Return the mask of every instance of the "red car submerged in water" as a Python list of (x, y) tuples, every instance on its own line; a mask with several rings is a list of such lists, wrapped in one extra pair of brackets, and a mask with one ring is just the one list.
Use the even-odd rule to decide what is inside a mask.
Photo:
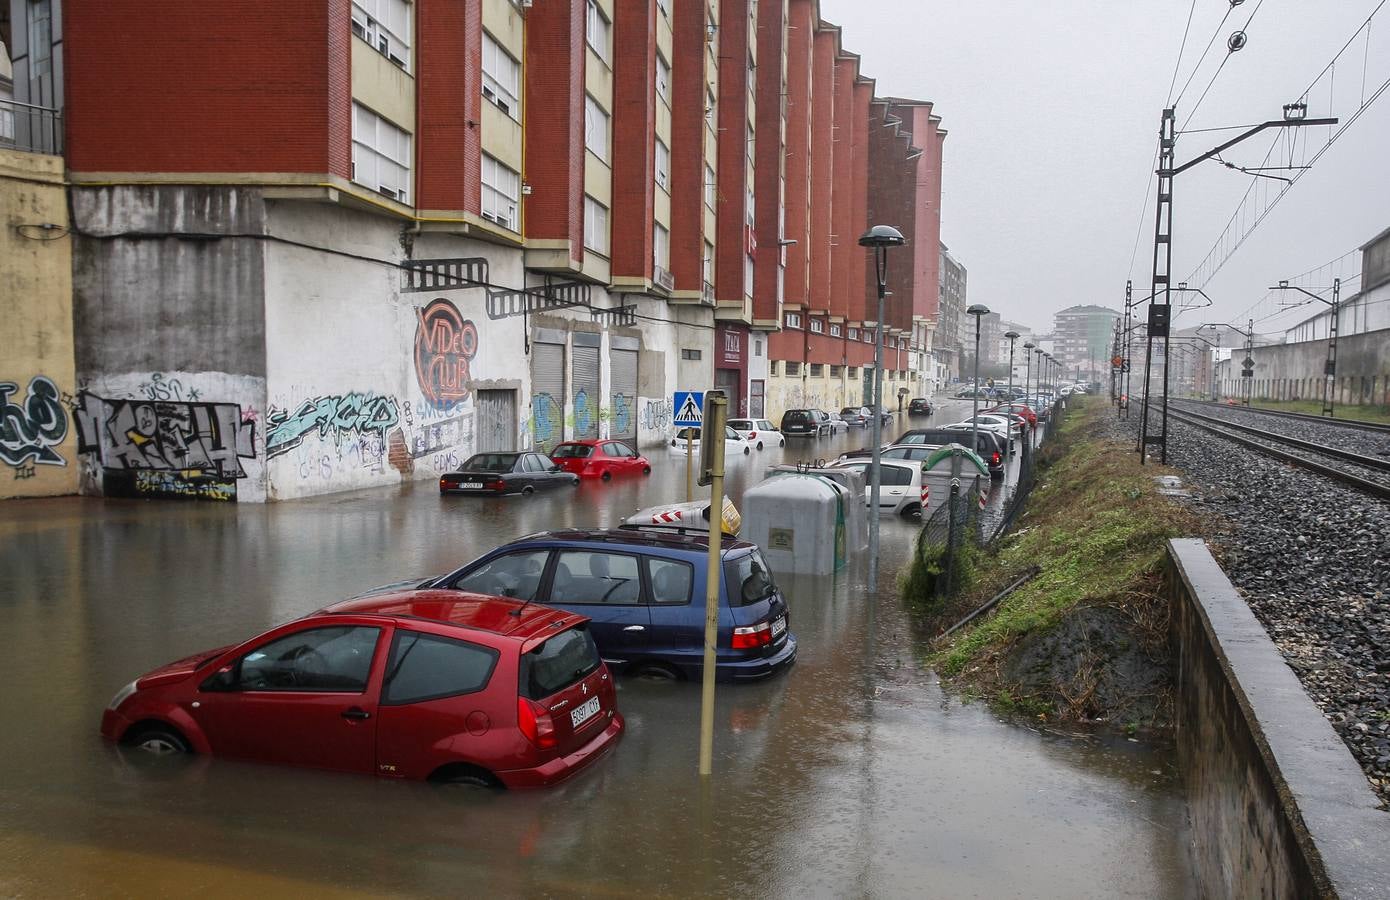
[(612, 678), (590, 634), (586, 617), (552, 607), (463, 592), (422, 590), (393, 592), (339, 603), (239, 644), (178, 660), (137, 679), (116, 694), (102, 718), (102, 736), (156, 754), (191, 752), (407, 779), (427, 779), (515, 788), (553, 785), (580, 770), (614, 746), (624, 730)]
[(596, 477), (608, 482), (615, 475), (650, 474), (652, 468), (647, 458), (639, 454), (624, 442), (615, 440), (579, 439), (558, 444), (550, 455), (551, 461), (566, 471), (582, 477)]

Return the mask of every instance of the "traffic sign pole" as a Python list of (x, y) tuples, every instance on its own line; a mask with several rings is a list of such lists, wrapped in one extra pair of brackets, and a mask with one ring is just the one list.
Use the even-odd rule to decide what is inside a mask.
[(727, 400), (720, 391), (709, 394), (702, 432), (702, 457), (708, 457), (711, 489), (711, 501), (709, 519), (702, 690), (699, 760), (699, 775), (711, 776), (717, 656), (716, 649), (720, 603), (719, 598), (721, 581), (719, 568), (722, 546), (722, 516), (725, 451), (724, 428)]
[(694, 478), (693, 443), (693, 433), (690, 429), (697, 427), (702, 427), (704, 396), (703, 392), (691, 391), (675, 391), (673, 395), (673, 425), (679, 428), (686, 428), (686, 445), (687, 455), (686, 476), (686, 502), (693, 502)]

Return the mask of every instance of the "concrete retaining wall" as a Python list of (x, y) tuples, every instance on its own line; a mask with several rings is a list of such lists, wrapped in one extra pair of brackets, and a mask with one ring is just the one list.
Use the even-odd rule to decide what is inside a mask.
[(1194, 861), (1204, 897), (1318, 897), (1369, 898), (1390, 896), (1390, 814), (1381, 811), (1356, 761), (1306, 693), (1258, 621), (1200, 539), (1171, 540), (1167, 583), (1177, 678), (1175, 719), (1177, 741), (1195, 839)]
[[(1239, 361), (1243, 356), (1243, 348), (1233, 351), (1234, 364), (1227, 362), (1218, 367), (1221, 394), (1227, 397), (1241, 397), (1245, 386), (1240, 383), (1247, 380), (1254, 400), (1322, 400), (1325, 388), (1324, 372), (1328, 348), (1326, 340), (1255, 347), (1249, 355), (1256, 362), (1252, 379), (1243, 379), (1240, 374)], [(1390, 405), (1390, 329), (1339, 337), (1334, 401), (1339, 404), (1367, 404)]]

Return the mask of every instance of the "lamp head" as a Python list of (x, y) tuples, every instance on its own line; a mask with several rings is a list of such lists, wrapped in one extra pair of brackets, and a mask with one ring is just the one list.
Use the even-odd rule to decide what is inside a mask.
[(1004, 337), (1005, 337), (1013, 341), (1020, 337), (1019, 333), (1011, 330), (1005, 333)]
[(892, 226), (884, 225), (876, 225), (869, 228), (858, 240), (859, 245), (874, 248), (883, 248), (901, 246), (907, 242), (900, 231)]
[(1025, 350), (1032, 350), (1037, 346), (1033, 342), (1029, 341), (1023, 345)]

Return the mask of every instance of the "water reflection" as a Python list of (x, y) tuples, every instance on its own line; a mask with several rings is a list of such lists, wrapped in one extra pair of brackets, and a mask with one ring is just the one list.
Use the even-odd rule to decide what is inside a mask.
[[(379, 582), (447, 570), (504, 540), (550, 527), (613, 525), (639, 507), (684, 499), (684, 457), (657, 449), (650, 478), (584, 485), (573, 494), (518, 498), (440, 498), (429, 483), (259, 507), (62, 499), (0, 506), (0, 620), (12, 641), (1, 661), (0, 730), (0, 893), (188, 893), (190, 885), (236, 885), (238, 892), (345, 892), (652, 895), (731, 894), (792, 895), (1187, 895), (1182, 808), (1166, 753), (1126, 742), (1118, 746), (1049, 737), (996, 721), (983, 707), (956, 704), (916, 662), (908, 623), (896, 604), (895, 573), (915, 534), (913, 523), (883, 519), (882, 574), (871, 586), (863, 559), (831, 578), (783, 577), (801, 647), (799, 662), (785, 677), (719, 692), (714, 777), (702, 788), (696, 775), (699, 685), (619, 681), (629, 735), (605, 761), (555, 791), (503, 795), (195, 758), (153, 761), (118, 753), (95, 736), (100, 712), (114, 690), (137, 673), (193, 651), (225, 644)], [(771, 448), (731, 466), (728, 490), (737, 502), (769, 463), (834, 455), (863, 441), (858, 433), (806, 447)]]

